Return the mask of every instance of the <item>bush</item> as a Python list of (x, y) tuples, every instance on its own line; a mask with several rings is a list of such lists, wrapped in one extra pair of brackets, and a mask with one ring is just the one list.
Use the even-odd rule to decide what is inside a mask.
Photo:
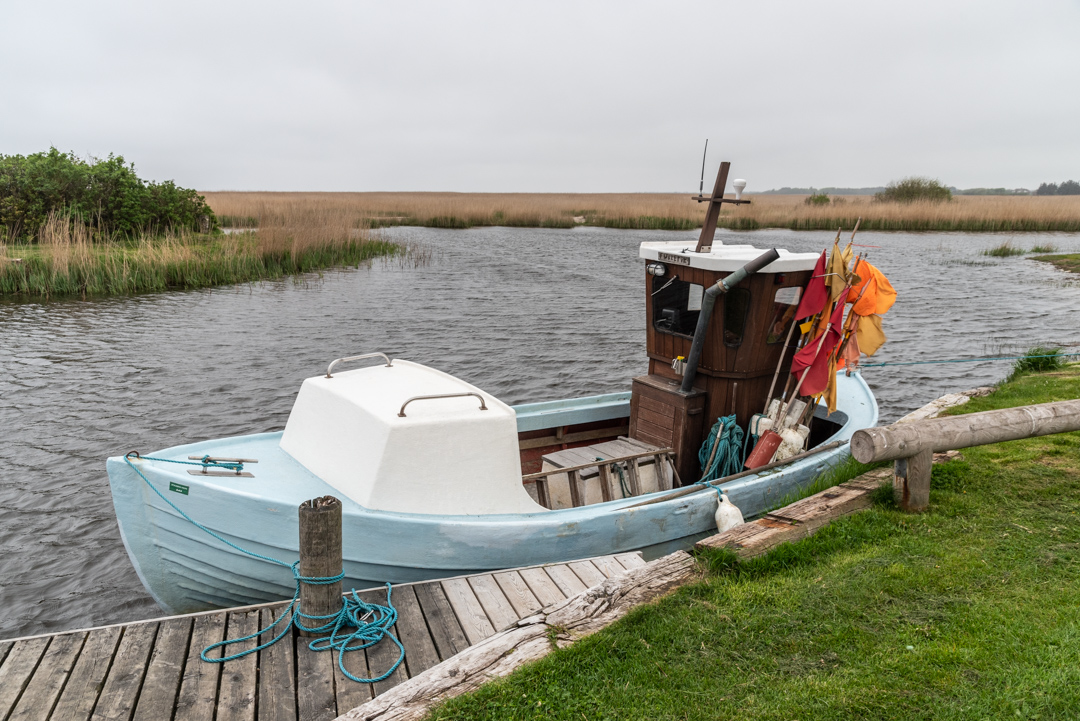
[(828, 195), (824, 193), (814, 193), (805, 199), (804, 203), (807, 205), (818, 206), (828, 205), (831, 201)]
[(1045, 372), (1060, 369), (1064, 364), (1060, 348), (1037, 346), (1028, 350), (1023, 358), (1017, 360), (1014, 364), (1013, 370), (1007, 380), (1013, 380), (1022, 374), (1036, 372)]
[(1058, 188), (1057, 193), (1059, 195), (1080, 195), (1080, 182), (1071, 180), (1063, 182)]
[(1058, 186), (1054, 183), (1047, 183), (1043, 182), (1035, 192), (1036, 195), (1054, 195), (1058, 194)]
[(923, 177), (911, 177), (898, 181), (889, 182), (885, 190), (874, 195), (876, 201), (908, 203), (918, 201), (941, 202), (951, 201), (952, 194), (949, 188), (943, 185), (939, 181)]
[(79, 159), (72, 153), (62, 153), (51, 147), (49, 151), (25, 156), (0, 156), (0, 238), (33, 239), (51, 213), (71, 214), (81, 218), (97, 230), (128, 236), (150, 231), (181, 230), (216, 230), (218, 226), (213, 212), (196, 191), (178, 187), (171, 180), (160, 183), (144, 181), (137, 177), (133, 164), (126, 164), (123, 157), (111, 155), (105, 159), (91, 158), (89, 162)]

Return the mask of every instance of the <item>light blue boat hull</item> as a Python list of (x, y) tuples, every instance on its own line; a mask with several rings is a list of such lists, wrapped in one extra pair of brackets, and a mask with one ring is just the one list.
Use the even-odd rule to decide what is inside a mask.
[[(705, 491), (634, 509), (627, 508), (657, 494), (569, 509), (530, 514), (484, 515), (427, 515), (372, 511), (342, 497), (345, 588), (363, 589), (389, 582), (397, 584), (641, 550), (650, 558), (684, 547), (715, 531), (716, 493)], [(107, 461), (114, 504), (123, 542), (142, 582), (163, 609), (174, 614), (284, 599), (294, 594), (290, 570), (240, 553), (207, 534), (170, 507), (118, 456)], [(138, 463), (148, 480), (186, 514), (228, 540), (251, 551), (292, 563), (298, 554), (298, 504), (317, 496), (341, 495), (278, 448), (281, 432), (205, 441), (147, 455), (185, 461), (189, 455), (258, 458), (252, 478), (189, 475), (188, 466), (148, 461)], [(783, 467), (723, 485), (732, 501), (749, 517), (764, 513), (848, 454), (841, 447)], [(556, 427), (570, 418), (574, 421), (629, 416), (628, 393), (519, 407), (519, 427)], [(877, 424), (877, 403), (860, 375), (839, 375), (838, 407), (848, 419), (828, 441), (849, 439), (854, 431)], [(186, 486), (187, 494), (170, 490), (170, 483)]]

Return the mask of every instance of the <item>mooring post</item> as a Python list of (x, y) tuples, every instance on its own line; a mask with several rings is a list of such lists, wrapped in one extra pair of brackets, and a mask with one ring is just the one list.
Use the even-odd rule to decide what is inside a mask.
[[(342, 572), (343, 566), (342, 543), (342, 503), (331, 495), (303, 502), (299, 507), (299, 571), (301, 576), (323, 578), (336, 576)], [(327, 616), (338, 613), (343, 605), (342, 592), (342, 581), (327, 584), (300, 583), (300, 612), (308, 616)], [(303, 625), (311, 627), (323, 625), (328, 621), (300, 618)], [(301, 631), (302, 635), (314, 637), (314, 633)]]
[(928, 509), (933, 456), (932, 449), (926, 449), (912, 456), (895, 460), (893, 486), (895, 501), (904, 512), (920, 512)]

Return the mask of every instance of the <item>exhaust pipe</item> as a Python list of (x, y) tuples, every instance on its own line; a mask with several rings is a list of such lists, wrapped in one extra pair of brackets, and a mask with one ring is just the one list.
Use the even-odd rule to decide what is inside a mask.
[(750, 276), (776, 260), (780, 255), (774, 247), (736, 271), (705, 290), (702, 299), (701, 307), (689, 355), (684, 370), (681, 392), (691, 392), (697, 372), (707, 330), (717, 297), (726, 293)]

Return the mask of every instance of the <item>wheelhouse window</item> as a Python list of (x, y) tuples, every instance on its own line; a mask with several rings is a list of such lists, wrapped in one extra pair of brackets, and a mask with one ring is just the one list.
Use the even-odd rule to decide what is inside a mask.
[(786, 339), (791, 323), (795, 320), (794, 315), (801, 297), (802, 287), (784, 287), (777, 289), (774, 295), (774, 307), (772, 316), (769, 326), (766, 340), (767, 344), (781, 343)]
[(656, 330), (677, 335), (692, 337), (695, 329), (700, 312), (704, 286), (674, 279), (660, 287), (653, 295), (653, 325)]
[(723, 296), (724, 314), (723, 341), (726, 346), (735, 347), (741, 345), (745, 334), (746, 320), (750, 304), (751, 292), (744, 288), (733, 288)]

